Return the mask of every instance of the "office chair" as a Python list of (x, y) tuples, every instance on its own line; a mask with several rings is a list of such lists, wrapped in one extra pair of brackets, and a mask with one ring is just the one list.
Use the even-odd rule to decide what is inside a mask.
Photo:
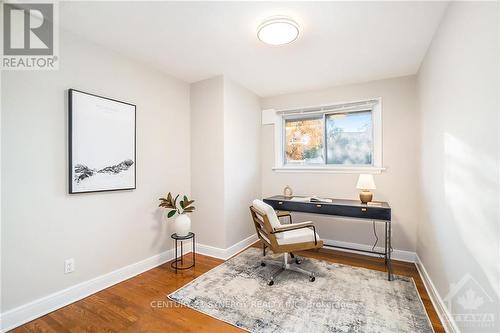
[[(279, 254), (283, 253), (283, 263), (279, 263), (275, 261), (262, 260), (261, 265), (279, 266), (279, 270), (273, 274), (268, 282), (269, 286), (273, 285), (276, 277), (285, 270), (289, 270), (308, 275), (311, 282), (315, 282), (315, 276), (313, 272), (307, 271), (288, 262), (288, 254), (292, 254), (296, 251), (315, 249), (319, 249), (323, 246), (323, 242), (319, 237), (315, 230), (314, 224), (310, 221), (283, 225), (280, 222), (276, 213), (272, 207), (260, 200), (254, 200), (250, 209), (253, 221), (259, 238), (263, 244), (263, 253), (265, 256), (265, 250), (268, 246), (274, 253)], [(295, 264), (300, 264), (300, 260), (297, 256), (295, 259)]]

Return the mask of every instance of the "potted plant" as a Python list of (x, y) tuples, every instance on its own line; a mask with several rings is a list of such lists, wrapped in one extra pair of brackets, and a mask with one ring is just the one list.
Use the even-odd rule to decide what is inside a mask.
[(192, 212), (196, 209), (192, 205), (194, 202), (194, 200), (189, 200), (186, 195), (183, 196), (183, 200), (178, 201), (179, 193), (174, 199), (170, 191), (165, 198), (159, 198), (160, 202), (159, 207), (165, 208), (164, 217), (166, 219), (173, 218), (175, 215), (174, 226), (175, 233), (179, 236), (186, 236), (190, 232), (191, 226), (191, 220), (187, 214)]

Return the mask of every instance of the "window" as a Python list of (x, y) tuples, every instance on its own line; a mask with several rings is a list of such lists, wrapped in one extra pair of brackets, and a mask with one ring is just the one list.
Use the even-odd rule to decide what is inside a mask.
[(364, 165), (362, 166), (372, 165), (373, 147), (372, 118), (371, 111), (362, 111), (357, 112), (330, 114), (326, 116), (326, 146), (327, 164), (340, 165)]
[(277, 129), (276, 133), (281, 133), (281, 137), (276, 137), (277, 145), (276, 170), (346, 170), (363, 172), (370, 171), (380, 172), (382, 168), (381, 152), (382, 148), (381, 137), (381, 99), (367, 101), (294, 110), (274, 111), (276, 115), (274, 123)]
[(316, 118), (309, 118), (289, 119), (285, 120), (285, 150), (286, 164), (324, 164), (324, 127), (323, 118), (314, 117)]

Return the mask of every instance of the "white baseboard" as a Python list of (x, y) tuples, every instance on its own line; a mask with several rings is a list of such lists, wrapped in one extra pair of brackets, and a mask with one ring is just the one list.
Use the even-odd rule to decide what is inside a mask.
[[(256, 242), (258, 238), (256, 234), (254, 234), (226, 249), (200, 244), (196, 244), (197, 248), (196, 249), (197, 253), (221, 259), (226, 260)], [(397, 260), (414, 263), (416, 262), (416, 253), (414, 252), (394, 249), (392, 253), (392, 259)], [(322, 239), (325, 244), (338, 246), (355, 248), (363, 250), (372, 250), (372, 246), (364, 244)], [(385, 248), (379, 247), (375, 247), (375, 251), (383, 252)], [(346, 252), (361, 253), (344, 249), (335, 249), (337, 250)], [(362, 253), (362, 254), (370, 256), (377, 256), (376, 254)]]
[[(77, 301), (125, 280), (170, 261), (174, 258), (174, 248), (162, 253), (95, 278), (46, 296), (5, 312), (0, 315), (0, 332), (4, 332), (28, 322), (67, 305)], [(254, 234), (228, 248), (224, 249), (214, 247), (201, 244), (196, 244), (196, 252), (225, 260), (236, 254), (257, 241), (257, 235)], [(191, 253), (190, 248), (184, 254)]]
[[(402, 250), (393, 249), (391, 256), (392, 259), (402, 261), (414, 263), (416, 262), (416, 253), (414, 252)], [(372, 246), (364, 244), (355, 243), (347, 242), (332, 240), (323, 239), (324, 243), (325, 244), (329, 245), (347, 247), (370, 251), (372, 250)], [(380, 252), (384, 252), (384, 247), (375, 247), (374, 251)], [(342, 249), (335, 249), (337, 250), (347, 252), (359, 253), (359, 252)], [(367, 253), (361, 253), (369, 256), (377, 256), (379, 255)]]
[(60, 308), (72, 303), (111, 286), (158, 266), (173, 259), (174, 254), (174, 250), (172, 249), (164, 252), (141, 261), (124, 267), (106, 274), (65, 289), (41, 298), (5, 312), (1, 314), (0, 319), (1, 320), (0, 333), (14, 328), (46, 314)]
[(196, 244), (196, 252), (205, 255), (221, 259), (226, 260), (248, 247), (258, 240), (257, 234), (254, 234), (225, 249), (215, 247), (201, 244)]
[(422, 262), (417, 253), (416, 258), (416, 266), (423, 281), (425, 287), (433, 305), (442, 323), (444, 328), (447, 333), (460, 333), (460, 330), (454, 320), (452, 315), (450, 314), (438, 292)]
[[(5, 312), (0, 315), (0, 332), (4, 332), (86, 297), (139, 274), (172, 260), (174, 256), (174, 248), (162, 253), (95, 278), (46, 296)], [(257, 235), (253, 234), (245, 239), (225, 249), (215, 247), (201, 244), (196, 244), (196, 252), (205, 255), (221, 259), (226, 260), (248, 247), (258, 240)], [(415, 261), (415, 253), (406, 251), (394, 250), (393, 255), (394, 259), (413, 262)], [(372, 248), (368, 245), (328, 240), (324, 240), (326, 244), (353, 247), (369, 250)], [(382, 250), (377, 247), (377, 251)], [(190, 253), (189, 249), (186, 253)], [(458, 332), (449, 331), (454, 333)]]

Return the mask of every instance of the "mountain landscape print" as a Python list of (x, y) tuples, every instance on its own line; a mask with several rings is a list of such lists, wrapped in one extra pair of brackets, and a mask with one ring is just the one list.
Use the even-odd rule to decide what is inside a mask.
[(126, 190), (136, 189), (136, 109), (135, 105), (108, 98), (102, 97), (92, 94), (70, 89), (68, 98), (69, 106), (69, 194), (107, 191)]

